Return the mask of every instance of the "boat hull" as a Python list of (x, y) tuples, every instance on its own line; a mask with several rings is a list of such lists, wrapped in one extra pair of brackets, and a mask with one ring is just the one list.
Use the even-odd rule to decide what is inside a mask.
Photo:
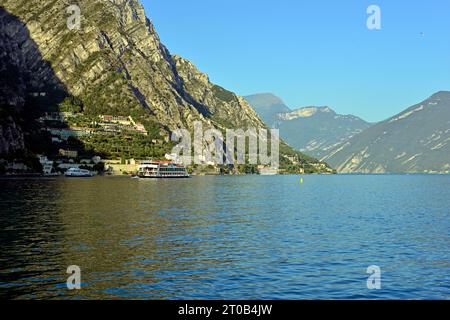
[(95, 175), (65, 175), (65, 177), (72, 178), (90, 178), (94, 176)]
[(191, 177), (189, 176), (137, 176), (138, 178), (143, 179), (176, 179), (187, 179)]
[(185, 167), (180, 165), (177, 165), (171, 162), (161, 161), (151, 161), (145, 162), (145, 161), (140, 164), (137, 177), (144, 179), (185, 179), (190, 177)]

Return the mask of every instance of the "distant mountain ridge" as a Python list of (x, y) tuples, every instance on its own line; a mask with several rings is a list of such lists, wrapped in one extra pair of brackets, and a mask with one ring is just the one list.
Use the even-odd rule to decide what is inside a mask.
[(292, 112), (278, 115), (280, 120), (278, 124), (281, 136), (286, 138), (286, 141), (299, 150), (314, 157), (321, 158), (327, 155), (331, 149), (371, 126), (371, 124), (358, 117), (351, 115), (341, 115), (337, 113), (329, 107), (307, 107), (293, 110)]
[(364, 173), (400, 173), (404, 172), (415, 173), (450, 173), (450, 91), (441, 91), (427, 99), (386, 120), (381, 122), (353, 137), (343, 144), (333, 149), (323, 160), (330, 164), (340, 172), (347, 173), (357, 172)]
[(330, 150), (371, 126), (371, 124), (358, 117), (351, 115), (343, 115), (337, 114), (334, 110), (329, 107), (320, 107), (310, 106), (292, 110), (284, 104), (280, 98), (270, 94), (256, 94), (245, 98), (268, 126), (279, 128), (281, 137), (285, 139), (293, 147), (313, 157), (321, 158), (326, 156)]

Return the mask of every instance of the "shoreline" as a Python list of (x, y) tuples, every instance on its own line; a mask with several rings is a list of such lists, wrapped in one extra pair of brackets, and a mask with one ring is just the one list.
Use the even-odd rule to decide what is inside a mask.
[[(286, 176), (450, 176), (450, 173), (337, 173), (333, 174), (321, 173), (298, 174), (294, 173), (290, 173), (288, 174), (267, 175), (255, 174), (234, 174), (236, 175), (224, 174), (210, 175), (206, 174), (202, 175), (191, 175), (192, 178), (205, 177), (234, 177), (257, 176), (265, 177)], [(73, 181), (74, 177), (67, 177), (63, 175), (58, 175), (48, 176), (40, 174), (20, 174), (18, 175), (0, 175), (0, 179), (4, 180), (25, 179), (69, 179)], [(82, 177), (77, 179), (109, 178), (122, 179), (130, 178), (129, 179), (134, 177), (133, 175), (96, 175), (92, 177)]]

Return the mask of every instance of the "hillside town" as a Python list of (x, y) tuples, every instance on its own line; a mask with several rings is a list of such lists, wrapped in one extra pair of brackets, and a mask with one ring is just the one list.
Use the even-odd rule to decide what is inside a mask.
[[(32, 159), (28, 161), (18, 160), (0, 160), (0, 173), (12, 176), (31, 175), (57, 176), (63, 175), (72, 168), (87, 170), (96, 174), (109, 175), (132, 175), (136, 173), (140, 165), (151, 159), (147, 156), (141, 157), (136, 157), (136, 153), (130, 152), (130, 145), (133, 140), (142, 140), (145, 145), (141, 148), (145, 151), (150, 148), (159, 148), (160, 154), (152, 159), (164, 160), (177, 164), (181, 164), (182, 160), (175, 154), (164, 152), (163, 145), (170, 141), (169, 137), (154, 139), (150, 137), (147, 128), (131, 116), (103, 115), (88, 117), (81, 113), (71, 112), (47, 112), (36, 120), (41, 128), (42, 135), (51, 140), (52, 152), (38, 155), (36, 159)], [(201, 163), (188, 168), (190, 173), (196, 175), (247, 174), (273, 175), (283, 173), (288, 173), (288, 171), (261, 165), (257, 166), (242, 166), (234, 167), (218, 165), (214, 162), (200, 157)], [(103, 145), (97, 141), (108, 141), (103, 151), (103, 156), (98, 152), (86, 152), (86, 148), (92, 140), (95, 147)], [(296, 173), (306, 173), (299, 165), (298, 157), (282, 155), (286, 160), (298, 167)], [(326, 171), (327, 167), (322, 163), (317, 163), (313, 169), (320, 171)], [(115, 144), (109, 141), (114, 139), (118, 142)]]

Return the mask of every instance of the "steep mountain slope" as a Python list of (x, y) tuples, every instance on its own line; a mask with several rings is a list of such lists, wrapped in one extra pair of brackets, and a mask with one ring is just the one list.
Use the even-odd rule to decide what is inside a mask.
[(372, 125), (355, 116), (349, 115), (341, 115), (337, 114), (331, 109), (327, 107), (310, 107), (302, 108), (292, 111), (285, 105), (281, 99), (272, 94), (257, 94), (245, 97), (245, 98), (268, 126), (280, 129), (280, 135), (293, 147), (313, 157), (320, 158), (326, 156), (331, 149), (371, 126)]
[(267, 126), (272, 127), (276, 126), (279, 120), (278, 114), (282, 113), (286, 113), (291, 111), (280, 98), (270, 93), (263, 93), (261, 94), (257, 94), (245, 96), (246, 101), (250, 104)]
[[(65, 87), (56, 77), (48, 62), (44, 61), (36, 44), (31, 38), (26, 26), (17, 18), (0, 7), (0, 131), (0, 155), (22, 153), (28, 150), (39, 152), (36, 140), (40, 133), (33, 120), (38, 117), (44, 106), (58, 103), (65, 96)], [(46, 92), (44, 97), (41, 92)]]
[(67, 87), (70, 93), (82, 98), (86, 112), (98, 113), (107, 112), (127, 115), (132, 111), (143, 117), (148, 117), (170, 129), (174, 129), (183, 124), (188, 124), (194, 120), (226, 121), (237, 126), (261, 126), (258, 117), (242, 99), (210, 83), (207, 76), (199, 72), (193, 65), (179, 57), (173, 57), (161, 43), (150, 21), (146, 18), (143, 8), (137, 0), (116, 0), (112, 1), (92, 0), (84, 0), (78, 1), (82, 17), (80, 30), (69, 30), (67, 26), (67, 1), (33, 0), (6, 0), (1, 2), (8, 12), (16, 16), (27, 25), (32, 38), (37, 44), (44, 59), (49, 61), (57, 76)]
[[(201, 72), (190, 62), (178, 56), (173, 56), (161, 42), (151, 22), (147, 19), (142, 6), (138, 0), (80, 0), (76, 2), (81, 10), (81, 28), (72, 30), (66, 25), (72, 13), (66, 13), (70, 3), (64, 0), (2, 0), (1, 5), (5, 13), (6, 37), (10, 43), (3, 46), (13, 46), (28, 57), (29, 63), (13, 63), (19, 68), (29, 69), (28, 76), (32, 78), (32, 86), (24, 86), (19, 98), (25, 107), (11, 106), (17, 114), (22, 109), (33, 110), (27, 98), (32, 90), (40, 97), (46, 97), (46, 101), (38, 101), (35, 105), (44, 106), (46, 111), (59, 111), (61, 98), (68, 97), (73, 101), (79, 101), (79, 107), (84, 115), (93, 117), (103, 114), (131, 116), (146, 126), (151, 134), (150, 138), (167, 138), (173, 130), (181, 127), (192, 129), (194, 121), (202, 121), (205, 127), (229, 128), (266, 127), (244, 99), (210, 82), (207, 75)], [(7, 54), (6, 68), (13, 61), (18, 62), (13, 54)], [(8, 145), (21, 147), (20, 137)], [(14, 125), (1, 129), (6, 132), (12, 132)], [(298, 155), (307, 163), (317, 161)], [(283, 149), (289, 154), (293, 151), (285, 145)], [(14, 133), (2, 134), (10, 140)], [(21, 37), (25, 32), (29, 38)], [(11, 24), (7, 19), (16, 21)]]
[(355, 136), (347, 142), (334, 150), (324, 159), (341, 172), (383, 173), (410, 172), (450, 172), (450, 92), (443, 91), (435, 94), (426, 100), (409, 108), (397, 115), (370, 128)]

